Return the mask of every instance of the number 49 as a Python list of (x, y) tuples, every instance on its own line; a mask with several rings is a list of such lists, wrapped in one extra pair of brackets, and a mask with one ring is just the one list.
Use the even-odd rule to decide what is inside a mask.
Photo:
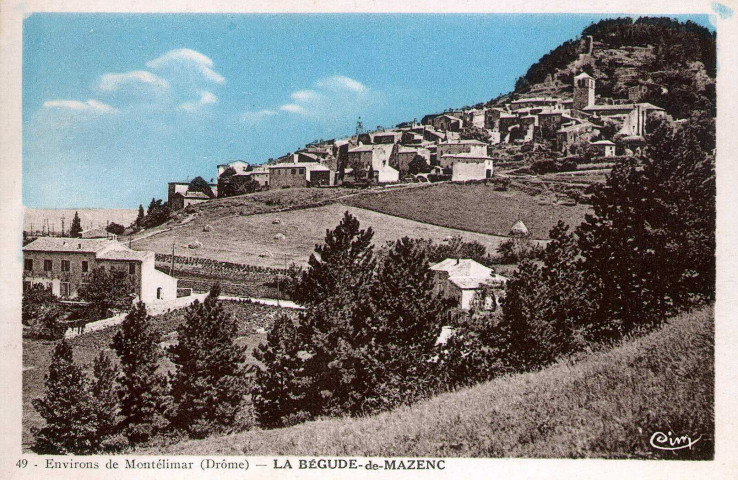
[(20, 459), (16, 464), (17, 467), (23, 469), (21, 468), (26, 468), (28, 464), (28, 460), (24, 459)]

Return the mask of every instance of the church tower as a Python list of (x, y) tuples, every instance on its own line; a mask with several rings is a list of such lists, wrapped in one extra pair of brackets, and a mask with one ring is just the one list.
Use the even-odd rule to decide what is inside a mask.
[(579, 110), (589, 106), (593, 106), (595, 103), (595, 79), (585, 72), (582, 73), (574, 77), (574, 87), (573, 108)]

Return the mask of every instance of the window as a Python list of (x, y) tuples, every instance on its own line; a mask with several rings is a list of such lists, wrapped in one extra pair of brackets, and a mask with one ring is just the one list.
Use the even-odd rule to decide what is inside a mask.
[(61, 271), (64, 272), (69, 272), (70, 270), (70, 261), (68, 260), (62, 260), (61, 263)]
[(69, 297), (70, 295), (70, 283), (68, 282), (61, 282), (60, 287), (60, 295), (63, 297)]
[(156, 296), (157, 299), (161, 299), (162, 297), (162, 288), (158, 286)]
[(52, 271), (52, 260), (44, 260), (44, 271), (48, 272)]
[(293, 167), (291, 170), (291, 174), (293, 175), (295, 174), (295, 170)]
[(134, 275), (136, 272), (136, 264), (134, 263), (129, 263), (129, 273), (130, 275)]
[(88, 261), (82, 261), (81, 268), (82, 272), (85, 273), (89, 271), (89, 268)]
[(24, 269), (27, 271), (32, 271), (33, 269), (33, 260), (31, 259), (25, 259), (24, 262)]

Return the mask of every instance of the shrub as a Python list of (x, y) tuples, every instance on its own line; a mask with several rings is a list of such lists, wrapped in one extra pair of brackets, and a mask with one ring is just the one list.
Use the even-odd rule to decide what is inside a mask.
[(104, 318), (110, 314), (112, 310), (125, 310), (129, 308), (133, 299), (133, 286), (130, 281), (126, 272), (112, 268), (108, 273), (103, 266), (94, 269), (88, 275), (86, 282), (80, 287), (78, 295), (83, 300), (91, 303), (91, 307), (89, 315), (93, 318)]

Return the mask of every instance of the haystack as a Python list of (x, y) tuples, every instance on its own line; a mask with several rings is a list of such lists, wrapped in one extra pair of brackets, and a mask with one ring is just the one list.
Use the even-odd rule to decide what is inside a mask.
[(531, 235), (528, 229), (522, 221), (523, 220), (519, 220), (514, 223), (509, 233), (509, 236), (514, 237), (527, 237)]

